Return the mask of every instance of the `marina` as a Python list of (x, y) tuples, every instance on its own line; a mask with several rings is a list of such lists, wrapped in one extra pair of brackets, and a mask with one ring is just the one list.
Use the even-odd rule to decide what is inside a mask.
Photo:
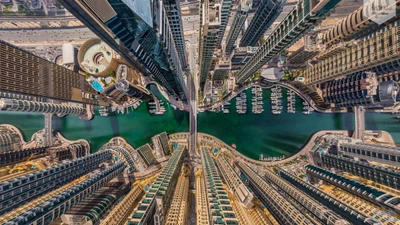
[(109, 115), (109, 108), (105, 106), (100, 106), (100, 109), (98, 111), (100, 116), (105, 116), (105, 117)]
[(236, 110), (238, 114), (245, 114), (247, 111), (247, 97), (246, 92), (241, 92), (237, 98), (236, 96)]
[[(229, 113), (229, 108), (228, 110), (230, 103), (228, 103), (230, 102), (226, 103), (221, 106), (222, 112), (226, 114)], [(224, 107), (227, 106), (227, 108)]]
[(295, 107), (296, 99), (295, 97), (296, 95), (292, 90), (288, 89), (287, 94), (287, 113), (294, 113), (296, 112)]
[(304, 114), (308, 115), (312, 113), (314, 110), (309, 104), (308, 102), (304, 101), (303, 102), (303, 111), (304, 109), (303, 114)]
[(280, 86), (278, 85), (276, 85), (271, 88), (271, 98), (270, 96), (271, 104), (272, 114), (281, 114), (282, 112), (283, 107), (282, 106), (282, 99), (281, 101), (282, 95), (282, 91)]
[[(229, 114), (206, 112), (198, 114), (198, 131), (212, 135), (230, 144), (235, 143), (239, 152), (253, 159), (259, 159), (260, 153), (267, 157), (277, 157), (283, 155), (287, 158), (297, 152), (307, 141), (312, 134), (320, 130), (354, 130), (354, 115), (350, 113), (322, 113), (314, 112), (308, 116), (302, 113), (303, 108), (302, 99), (296, 94), (296, 114), (286, 113), (286, 108), (281, 116), (276, 116), (266, 111), (260, 114), (247, 113), (239, 116), (236, 112), (236, 97), (223, 107), (229, 110)], [(133, 147), (138, 147), (151, 141), (151, 137), (164, 131), (168, 133), (187, 132), (188, 121), (187, 112), (173, 109), (171, 104), (165, 104), (166, 111), (164, 115), (148, 114), (148, 105), (142, 104), (135, 110), (126, 114), (121, 114), (110, 111), (109, 117), (98, 116), (98, 108), (95, 108), (95, 119), (88, 121), (83, 121), (74, 116), (66, 116), (61, 118), (53, 117), (53, 128), (55, 132), (61, 132), (68, 139), (74, 140), (84, 137), (91, 143), (93, 152), (99, 149), (114, 136), (123, 136)], [(21, 130), (27, 140), (37, 131), (43, 128), (44, 118), (43, 114), (15, 113), (5, 111), (1, 113), (0, 122), (13, 124)], [(396, 143), (400, 143), (400, 132), (398, 128), (398, 121), (393, 115), (382, 113), (366, 113), (366, 129), (373, 130), (387, 130), (393, 137)], [(270, 103), (271, 89), (263, 89), (264, 109), (270, 109)], [(286, 88), (282, 88), (282, 106), (287, 104)], [(248, 98), (251, 98), (251, 89), (247, 90)], [(258, 132), (263, 135), (253, 136)], [(285, 132), (284, 136), (280, 135)]]
[(164, 102), (163, 101), (156, 98), (156, 100), (152, 102), (150, 102), (148, 103), (149, 107), (149, 113), (157, 115), (161, 115), (165, 113), (166, 110), (164, 106)]
[(252, 113), (255, 114), (259, 114), (263, 112), (264, 111), (263, 104), (263, 96), (262, 98), (263, 91), (261, 87), (260, 86), (256, 86), (252, 88), (252, 96), (253, 94), (252, 101)]

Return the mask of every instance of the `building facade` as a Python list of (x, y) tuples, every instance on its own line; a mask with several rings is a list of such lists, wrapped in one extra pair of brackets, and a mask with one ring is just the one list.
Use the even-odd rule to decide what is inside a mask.
[(256, 46), (261, 37), (263, 36), (266, 31), (272, 24), (276, 19), (282, 10), (282, 9), (286, 2), (286, 0), (274, 0), (270, 1), (262, 0), (255, 13), (254, 16), (246, 30), (241, 39), (240, 45), (241, 47), (252, 46)]
[(228, 34), (225, 49), (225, 54), (229, 56), (232, 52), (235, 46), (237, 39), (243, 28), (243, 26), (247, 18), (249, 10), (250, 10), (252, 4), (252, 0), (241, 0), (238, 7), (237, 11), (235, 15), (232, 23), (231, 28)]
[(67, 224), (100, 224), (100, 220), (104, 218), (105, 216), (117, 202), (120, 199), (126, 195), (130, 190), (131, 184), (116, 180), (117, 181), (112, 180), (98, 189), (96, 191), (73, 206), (61, 216), (62, 221)]
[(112, 165), (97, 173), (87, 179), (56, 195), (52, 198), (41, 203), (35, 207), (24, 212), (6, 222), (5, 225), (20, 224), (49, 224), (59, 218), (71, 208), (91, 195), (114, 178), (123, 173), (125, 165), (121, 162), (116, 164)]
[(209, 224), (238, 224), (237, 219), (227, 193), (224, 188), (223, 184), (213, 160), (210, 155), (208, 147), (201, 147), (201, 157), (202, 165), (204, 173), (205, 190), (207, 194), (206, 198), (208, 214), (208, 218)]
[(152, 137), (152, 142), (154, 146), (154, 149), (156, 153), (156, 158), (158, 159), (171, 154), (171, 151), (168, 142), (169, 141), (168, 136), (166, 132), (164, 132)]
[(96, 93), (85, 80), (84, 76), (51, 62), (41, 58), (31, 53), (0, 40), (0, 74), (2, 81), (0, 84), (0, 91), (54, 99), (65, 101), (91, 104), (95, 105), (100, 104)]
[(222, 39), (223, 39), (230, 15), (230, 14), (232, 7), (232, 0), (223, 0), (220, 2), (221, 6), (221, 23), (219, 28), (217, 44), (217, 48), (221, 48)]
[(378, 108), (382, 108), (392, 106), (396, 103), (399, 90), (398, 84), (392, 80), (391, 81), (379, 82), (375, 74), (370, 72), (359, 72), (351, 75), (347, 77), (335, 80), (329, 81), (321, 85), (322, 94), (324, 98), (325, 102), (334, 104), (337, 107), (345, 107), (362, 106)]
[(142, 159), (146, 164), (148, 166), (155, 164), (157, 162), (156, 159), (153, 154), (153, 151), (150, 145), (148, 144), (146, 144), (136, 149), (137, 152)]
[[(313, 147), (310, 151), (314, 165), (324, 168), (331, 169), (333, 168), (339, 171), (346, 172), (372, 181), (381, 184), (400, 190), (400, 172), (390, 167), (391, 166), (397, 166), (400, 159), (398, 155), (398, 148), (389, 146), (367, 144), (363, 143), (359, 140), (347, 137), (327, 135), (322, 137), (320, 142)], [(382, 165), (372, 164), (367, 161), (369, 161), (380, 163)]]
[[(2, 214), (14, 209), (19, 206), (52, 190), (68, 183), (77, 178), (93, 171), (104, 161), (111, 159), (111, 153), (109, 152), (100, 152), (84, 157), (62, 163), (50, 168), (48, 168), (15, 178), (12, 183), (8, 182), (3, 182), (0, 186), (0, 195), (2, 199), (6, 199), (8, 200), (1, 203), (1, 208), (0, 212)], [(19, 190), (26, 190), (29, 189), (30, 191), (24, 193), (21, 197)]]
[(19, 135), (16, 133), (12, 131), (11, 131), (5, 127), (1, 127), (0, 125), (0, 153), (12, 151), (20, 150), (22, 146), (22, 143)]
[(199, 45), (200, 53), (199, 61), (200, 63), (200, 90), (203, 91), (206, 82), (211, 80), (211, 77), (209, 73), (211, 69), (214, 56), (214, 51), (217, 46), (218, 37), (221, 24), (221, 5), (212, 3), (208, 0), (204, 0), (201, 9), (202, 13), (201, 17), (202, 19), (201, 24), (201, 28), (200, 47)]
[(352, 224), (374, 224), (376, 220), (363, 213), (349, 205), (331, 196), (314, 186), (291, 174), (283, 170), (279, 170), (279, 176), (293, 185), (297, 188), (324, 205), (331, 210), (340, 215), (345, 219)]
[(319, 19), (327, 15), (339, 2), (339, 0), (324, 1), (322, 4), (317, 5), (317, 2), (309, 0), (304, 0), (296, 5), (280, 23), (265, 42), (260, 47), (254, 55), (239, 72), (237, 76), (237, 83), (245, 83), (249, 78), (266, 64), (277, 56), (281, 52), (289, 47), (302, 37), (305, 32), (315, 24), (317, 24)]
[(245, 176), (247, 181), (249, 182), (249, 186), (254, 193), (267, 208), (280, 224), (313, 224), (306, 216), (306, 215), (294, 206), (283, 196), (279, 192), (273, 188), (272, 184), (269, 183), (265, 180), (257, 173), (251, 168), (243, 162), (236, 162), (236, 164), (240, 170)]
[(216, 163), (220, 172), (220, 173), (231, 192), (235, 194), (240, 203), (244, 205), (247, 209), (251, 209), (253, 207), (253, 203), (252, 202), (254, 197), (250, 190), (246, 187), (241, 179), (234, 169), (224, 158), (220, 157), (216, 160)]
[(187, 151), (184, 146), (180, 145), (161, 172), (161, 173), (156, 180), (151, 186), (146, 194), (135, 209), (132, 215), (129, 217), (128, 222), (129, 225), (149, 224), (164, 224), (173, 194), (181, 169), (183, 163), (183, 159), (186, 155)]
[(57, 114), (64, 115), (73, 114), (79, 117), (87, 115), (87, 109), (80, 106), (72, 106), (43, 102), (39, 102), (24, 100), (10, 99), (0, 98), (0, 109), (2, 110), (9, 111), (24, 112), (47, 113)]
[(306, 173), (314, 179), (317, 179), (333, 185), (340, 188), (361, 198), (379, 207), (383, 206), (382, 207), (398, 213), (400, 212), (400, 208), (399, 204), (400, 198), (396, 197), (391, 194), (385, 192), (363, 184), (357, 181), (351, 180), (339, 175), (312, 165), (306, 165)]
[(352, 42), (353, 44), (339, 51), (335, 51), (320, 62), (306, 69), (304, 79), (304, 83), (308, 85), (317, 85), (336, 78), (353, 74), (363, 71), (368, 71), (375, 72), (378, 78), (386, 74), (398, 71), (400, 67), (400, 39), (398, 22), (394, 22), (389, 24), (383, 28), (361, 39)]
[(163, 86), (169, 95), (186, 102), (187, 97), (187, 89), (185, 80), (178, 54), (172, 34), (170, 25), (163, 1), (152, 2), (148, 1), (138, 2), (133, 2), (124, 0), (100, 1), (85, 0), (65, 1), (61, 1), (61, 3), (105, 42), (119, 54), (129, 63), (134, 66), (143, 74), (149, 76)]
[(184, 35), (182, 21), (180, 4), (179, 1), (175, 0), (169, 0), (164, 2), (165, 6), (165, 10), (167, 14), (169, 22), (171, 28), (172, 36), (174, 40), (177, 52), (179, 56), (182, 67), (182, 68), (186, 68), (187, 66), (186, 52)]

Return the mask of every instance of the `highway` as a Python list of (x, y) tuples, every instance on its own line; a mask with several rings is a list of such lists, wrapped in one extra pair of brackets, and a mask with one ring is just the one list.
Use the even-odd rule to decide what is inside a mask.
[(14, 30), (10, 30), (6, 32), (0, 32), (0, 39), (7, 41), (21, 41), (32, 42), (49, 41), (72, 40), (81, 39), (88, 40), (86, 39), (98, 37), (87, 28), (80, 28), (78, 29), (32, 29)]
[(45, 119), (44, 136), (46, 137), (45, 142), (45, 146), (52, 146), (54, 144), (53, 137), (52, 126), (52, 122), (53, 114), (51, 113), (45, 113)]
[(355, 116), (355, 129), (353, 134), (353, 138), (355, 138), (363, 140), (364, 136), (365, 128), (365, 109), (361, 106), (357, 106), (359, 107), (353, 107), (353, 109)]
[(189, 98), (190, 98), (189, 103), (189, 109), (190, 117), (189, 121), (190, 129), (190, 137), (189, 141), (190, 151), (192, 153), (196, 152), (197, 133), (197, 90), (196, 86), (197, 80), (196, 57), (197, 39), (197, 35), (191, 35), (191, 37), (188, 44), (189, 50), (189, 55), (190, 75), (188, 76)]
[(50, 22), (65, 21), (65, 22), (77, 20), (78, 21), (80, 21), (73, 16), (20, 16), (22, 17), (14, 16), (2, 16), (1, 18), (0, 16), (0, 21), (4, 21), (9, 22), (7, 21), (20, 22)]

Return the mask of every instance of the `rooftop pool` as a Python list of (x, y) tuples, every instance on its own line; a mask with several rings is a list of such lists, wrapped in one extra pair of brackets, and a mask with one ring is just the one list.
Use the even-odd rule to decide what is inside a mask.
[(90, 84), (96, 91), (101, 92), (103, 91), (103, 87), (101, 85), (97, 80), (94, 80), (90, 82)]

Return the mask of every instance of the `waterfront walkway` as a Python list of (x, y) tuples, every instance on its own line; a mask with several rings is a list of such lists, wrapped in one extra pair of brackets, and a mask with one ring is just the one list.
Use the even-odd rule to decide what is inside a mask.
[[(287, 163), (300, 157), (301, 156), (308, 156), (310, 149), (314, 146), (316, 138), (326, 134), (342, 134), (348, 136), (349, 131), (345, 130), (322, 130), (324, 131), (319, 131), (313, 134), (308, 141), (306, 145), (301, 148), (297, 153), (289, 157), (282, 160), (270, 162), (261, 161), (252, 159), (242, 154), (237, 150), (232, 147), (221, 140), (211, 135), (203, 133), (198, 133), (198, 139), (201, 143), (202, 140), (211, 141), (214, 143), (215, 147), (224, 148), (226, 149), (224, 152), (232, 156), (241, 158), (245, 161), (249, 163), (261, 166), (275, 166)], [(178, 133), (170, 134), (169, 136), (171, 140), (180, 139), (187, 139), (189, 134), (188, 132), (182, 132)]]
[(331, 109), (325, 110), (321, 110), (317, 105), (312, 99), (311, 97), (294, 87), (292, 84), (285, 82), (279, 81), (281, 82), (272, 83), (268, 84), (268, 85), (263, 83), (255, 82), (248, 83), (238, 89), (233, 91), (228, 95), (223, 98), (217, 102), (216, 102), (211, 105), (199, 106), (199, 109), (204, 110), (202, 111), (208, 110), (219, 107), (224, 104), (224, 103), (229, 101), (243, 91), (254, 86), (259, 86), (263, 88), (263, 89), (267, 89), (272, 88), (272, 87), (277, 85), (291, 90), (297, 94), (302, 100), (306, 102), (316, 111), (322, 113), (343, 113), (347, 112), (347, 109), (345, 109), (333, 111)]

